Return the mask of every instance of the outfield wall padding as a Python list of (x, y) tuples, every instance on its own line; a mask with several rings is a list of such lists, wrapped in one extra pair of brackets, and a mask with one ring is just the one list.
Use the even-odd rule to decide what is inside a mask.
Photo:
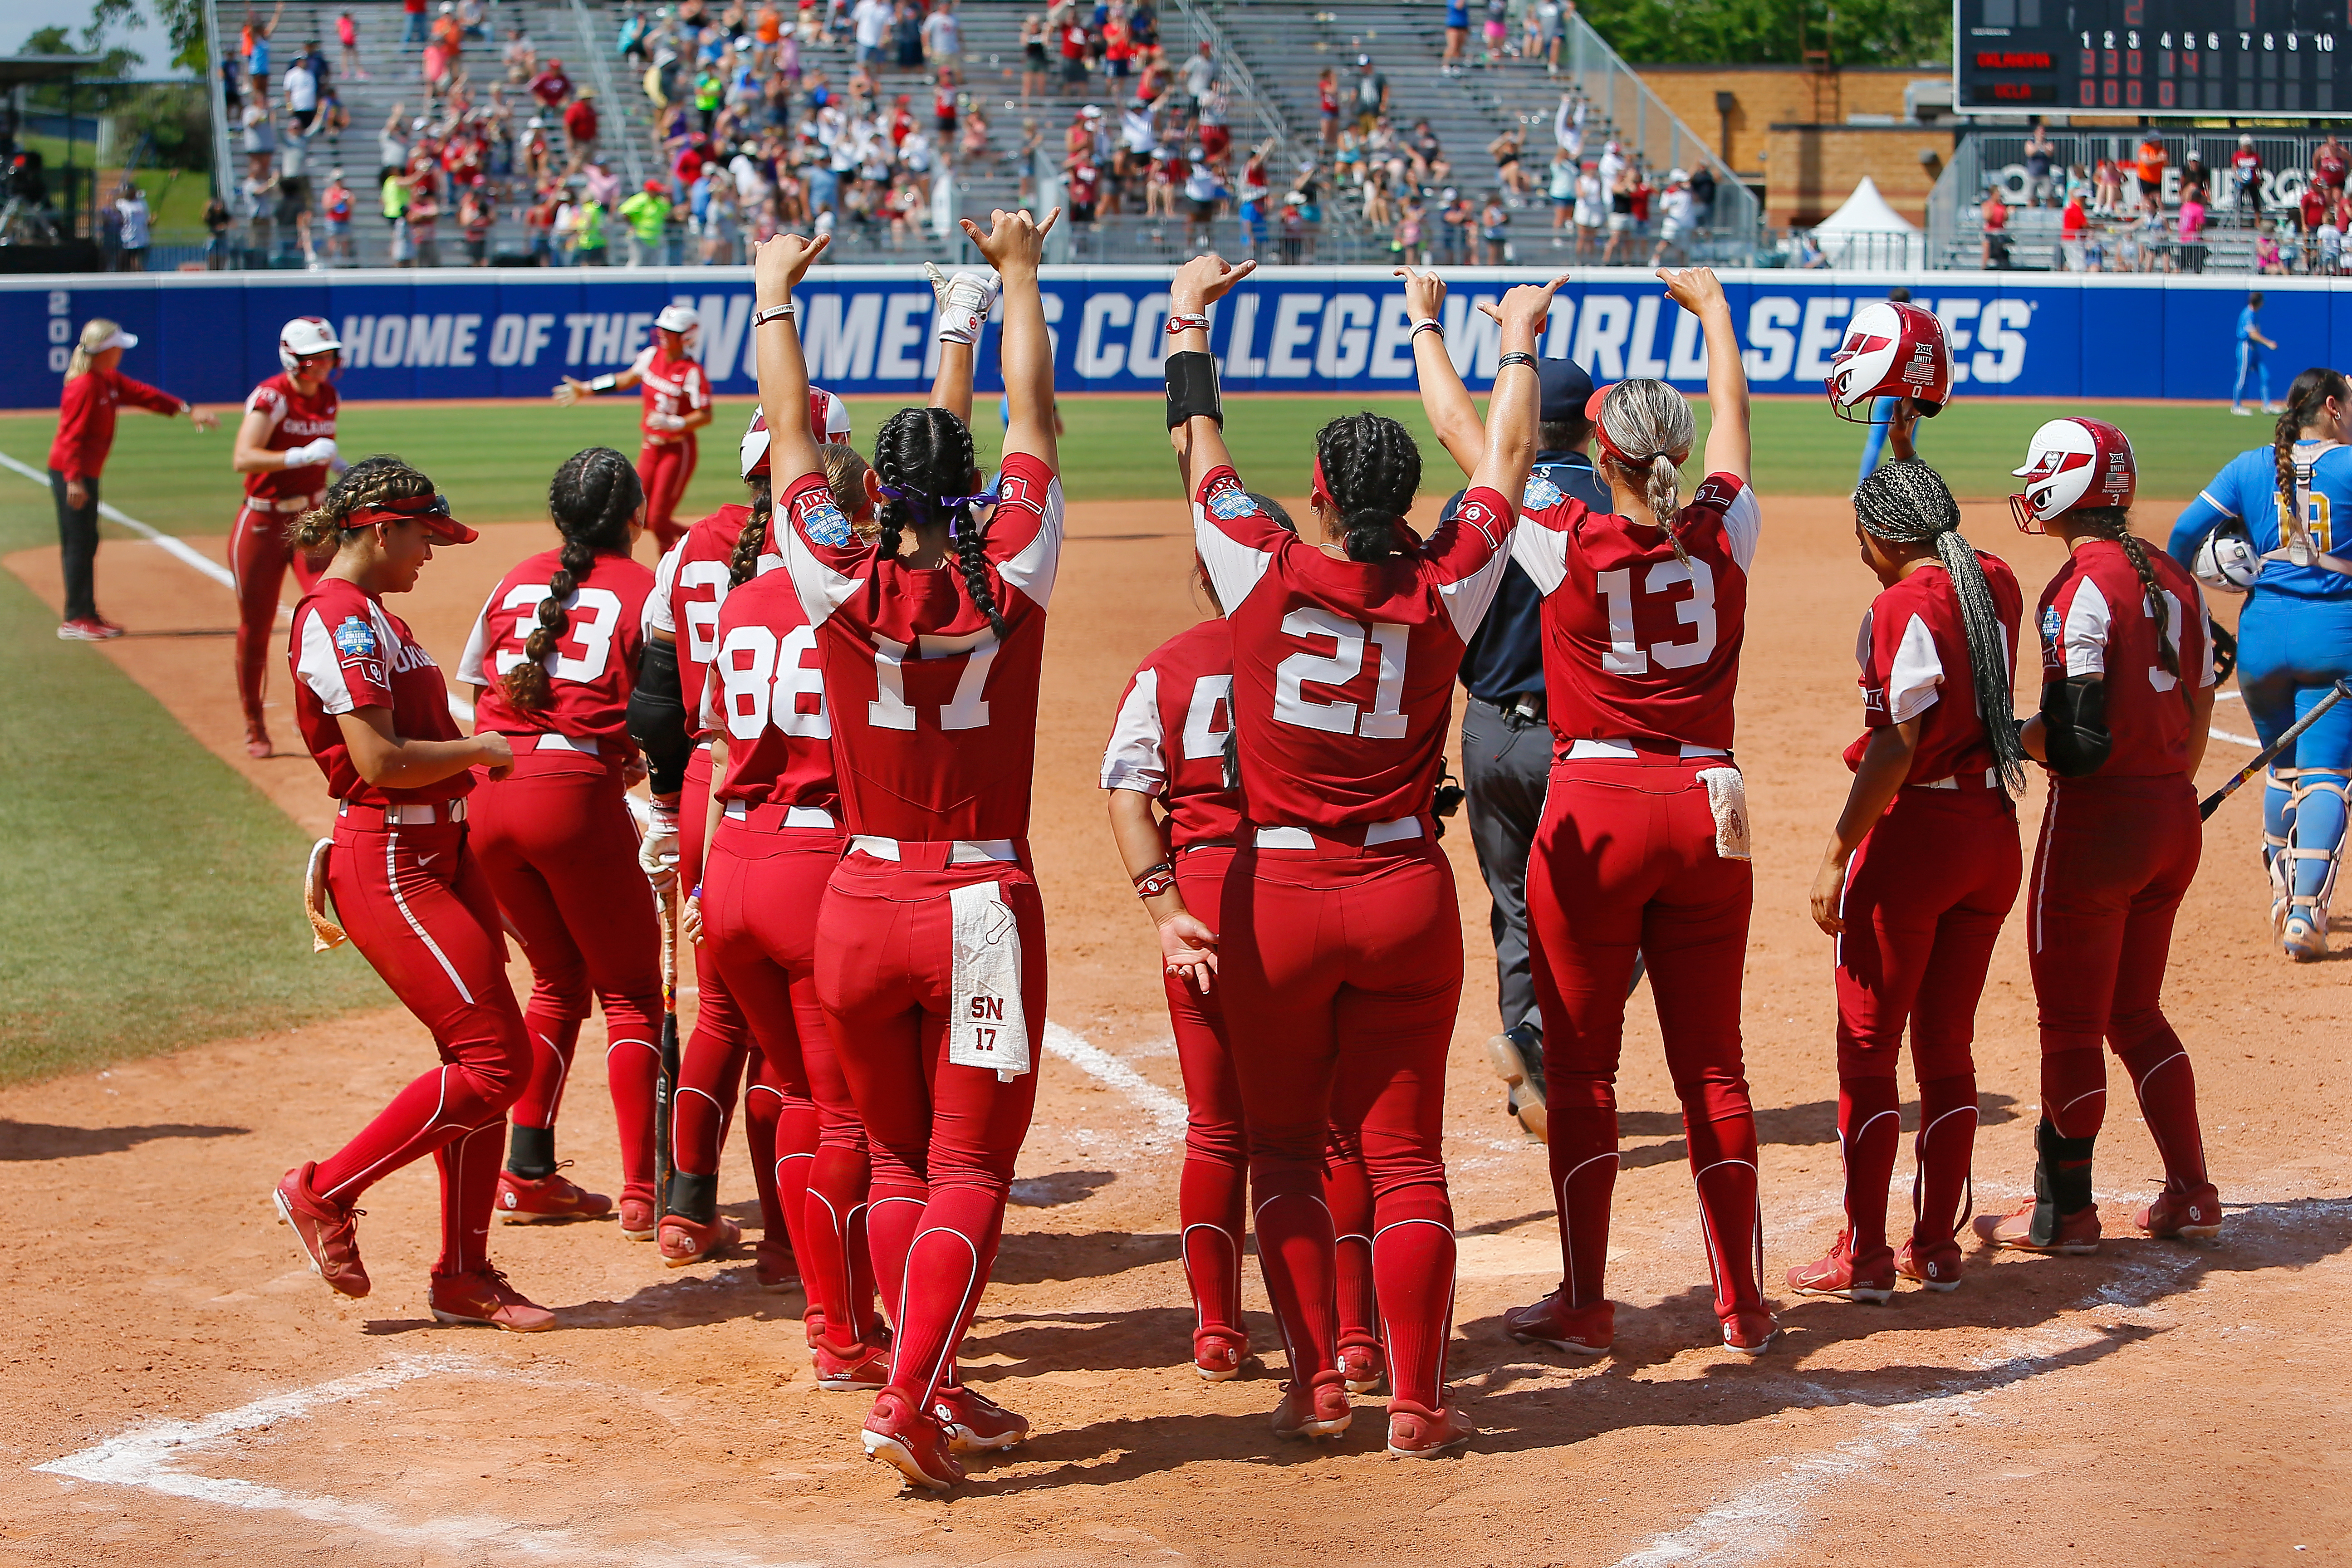
[[(324, 317), (347, 342), (341, 393), (352, 399), (545, 396), (563, 373), (584, 376), (625, 366), (646, 342), (655, 312), (677, 299), (703, 314), (702, 355), (721, 395), (751, 395), (749, 269), (738, 269), (396, 270), (0, 278), (0, 407), (56, 406), (72, 338), (89, 316), (110, 316), (140, 337), (123, 369), (200, 403), (233, 403), (277, 368), (277, 331), (293, 316)], [(2208, 276), (1795, 273), (1764, 270), (1724, 274), (1757, 393), (1816, 392), (1851, 310), (1903, 283), (1951, 329), (1962, 396), (2225, 399), (2236, 376), (2235, 326), (2248, 280)], [(1400, 282), (1381, 268), (1265, 268), (1219, 305), (1212, 336), (1228, 391), (1353, 394), (1409, 391), (1413, 383), (1410, 325)], [(919, 265), (823, 268), (799, 290), (802, 332), (817, 382), (840, 394), (919, 395), (932, 376), (931, 293)], [(1045, 287), (1062, 393), (1159, 391), (1169, 270), (1129, 267), (1048, 268)], [(1558, 296), (1541, 348), (1584, 362), (1598, 380), (1651, 374), (1695, 390), (1705, 381), (1698, 330), (1646, 271), (1580, 269)], [(2352, 365), (2352, 290), (2338, 279), (2262, 279), (2273, 395), (2307, 364)], [(1465, 268), (1453, 273), (1445, 309), (1450, 349), (1474, 386), (1492, 379), (1497, 331), (1475, 307), (1540, 270)], [(982, 353), (981, 387), (996, 391), (994, 326)]]

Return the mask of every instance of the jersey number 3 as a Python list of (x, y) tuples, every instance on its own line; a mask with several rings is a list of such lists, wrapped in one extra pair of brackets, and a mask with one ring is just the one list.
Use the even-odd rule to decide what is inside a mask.
[(1654, 642), (1645, 648), (1637, 642), (1631, 567), (1599, 573), (1596, 584), (1606, 609), (1610, 645), (1601, 660), (1603, 670), (1617, 675), (1647, 675), (1653, 663), (1663, 668), (1676, 669), (1700, 665), (1715, 651), (1718, 637), (1713, 569), (1706, 561), (1694, 557), (1685, 573), (1680, 562), (1664, 561), (1651, 564), (1643, 582), (1645, 594), (1659, 595), (1688, 581), (1693, 593), (1675, 605), (1676, 620), (1696, 631), (1692, 639)]
[[(1333, 734), (1357, 734), (1375, 741), (1404, 738), (1408, 721), (1401, 707), (1411, 629), (1403, 624), (1376, 623), (1367, 626), (1311, 605), (1292, 610), (1280, 624), (1282, 631), (1295, 637), (1333, 640), (1334, 651), (1328, 656), (1302, 650), (1282, 660), (1276, 668), (1274, 716), (1279, 721)], [(1364, 711), (1356, 701), (1318, 701), (1305, 695), (1305, 685), (1342, 686), (1354, 679), (1363, 668), (1368, 639), (1377, 648), (1378, 674), (1371, 708)]]

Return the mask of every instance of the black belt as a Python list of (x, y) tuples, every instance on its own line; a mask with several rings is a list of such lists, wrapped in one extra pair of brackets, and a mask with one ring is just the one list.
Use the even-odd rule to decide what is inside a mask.
[(1495, 710), (1507, 728), (1517, 731), (1541, 725), (1547, 721), (1546, 694), (1537, 691), (1514, 694), (1499, 700), (1475, 699)]

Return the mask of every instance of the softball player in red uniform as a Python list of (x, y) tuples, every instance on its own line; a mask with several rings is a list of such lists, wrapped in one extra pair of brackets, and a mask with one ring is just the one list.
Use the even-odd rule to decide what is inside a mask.
[(278, 344), (283, 373), (264, 381), (249, 395), (235, 442), (232, 466), (244, 478), (246, 497), (232, 531), (229, 556), (240, 611), (236, 644), (236, 678), (249, 756), (263, 758), (272, 754), (264, 720), (265, 662), (288, 564), (305, 592), (315, 583), (321, 566), (288, 543), (293, 519), (319, 506), (340, 462), (335, 436), (339, 395), (329, 379), (339, 363), (341, 343), (325, 320), (306, 316), (286, 323)]
[(527, 1300), (488, 1260), (487, 1247), (505, 1109), (522, 1092), (531, 1064), (522, 1018), (506, 980), (499, 909), (467, 840), (467, 807), (477, 765), (500, 777), (515, 762), (508, 739), (494, 731), (466, 738), (454, 724), (441, 672), (381, 597), (411, 590), (434, 545), (474, 541), (425, 476), (388, 456), (358, 463), (291, 531), (296, 549), (335, 548), (332, 563), (296, 608), (289, 647), (299, 727), (340, 806), (324, 879), (343, 931), (433, 1036), (443, 1064), (415, 1080), (341, 1152), (287, 1172), (273, 1194), (280, 1217), (294, 1228), (309, 1265), (342, 1296), (365, 1297), (371, 1287), (356, 1242), (357, 1199), (382, 1176), (429, 1152), (440, 1167), (443, 1245), (431, 1276), (430, 1306), (436, 1320), (528, 1331), (555, 1327), (555, 1315)]
[(2221, 1202), (2206, 1171), (2190, 1059), (2160, 1007), (2172, 923), (2201, 856), (2201, 825), (2193, 779), (2207, 742), (2216, 678), (2202, 595), (2190, 574), (2127, 531), (2137, 468), (2123, 432), (2098, 420), (2069, 418), (2046, 422), (2033, 436), (2011, 507), (2021, 529), (2063, 538), (2070, 558), (2040, 596), (2042, 702), (2021, 739), (2053, 775), (2028, 892), (2028, 935), (2043, 1055), (2033, 1195), (2008, 1216), (1979, 1215), (1976, 1229), (1994, 1245), (2043, 1252), (2094, 1253), (2102, 1233), (2093, 1194), (2092, 1155), (2106, 1102), (2103, 1039), (2126, 1066), (2166, 1170), (2163, 1190), (2135, 1219), (2152, 1237), (2212, 1240), (2221, 1227)]
[[(1696, 438), (1689, 404), (1666, 383), (1635, 379), (1597, 390), (1587, 405), (1617, 512), (1600, 514), (1540, 479), (1528, 486), (1513, 554), (1544, 595), (1545, 675), (1556, 752), (1527, 883), (1534, 981), (1543, 1018), (1550, 1173), (1560, 1224), (1565, 1280), (1550, 1297), (1506, 1315), (1514, 1337), (1591, 1355), (1606, 1352), (1613, 1339), (1613, 1308), (1602, 1290), (1611, 1203), (1618, 1164), (1615, 1088), (1630, 973), (1646, 959), (1670, 1072), (1681, 1102), (1718, 1317), (1727, 1346), (1758, 1354), (1778, 1331), (1761, 1296), (1756, 1130), (1743, 1068), (1738, 1014), (1752, 889), (1743, 786), (1730, 752), (1748, 580), (1761, 519), (1748, 479), (1748, 392), (1730, 310), (1712, 271), (1658, 273), (1705, 331), (1712, 419), (1706, 447), (1707, 479), (1684, 504), (1677, 474)], [(1451, 361), (1424, 360), (1422, 395), (1441, 431), (1477, 428)]]
[[(1813, 918), (1837, 942), (1839, 1131), (1845, 1174), (1844, 1228), (1827, 1257), (1788, 1272), (1790, 1286), (1803, 1293), (1880, 1303), (1891, 1299), (1898, 1273), (1941, 1292), (1958, 1288), (1963, 1265), (1955, 1235), (1965, 1217), (1978, 1097), (1971, 1051), (1974, 1019), (1996, 938), (2017, 893), (2022, 867), (2013, 801), (2025, 784), (2010, 699), (2022, 598), (2013, 571), (1959, 535), (1960, 510), (1939, 475), (1914, 457), (1907, 399), (1887, 426), (1893, 460), (1866, 477), (1853, 496), (1861, 555), (1883, 586), (1864, 621), (1857, 649), (1865, 730), (1844, 754), (1856, 774), (1811, 894)], [(1912, 1232), (1898, 1251), (1886, 1246), (1885, 1209), (1901, 1132), (1896, 1073), (1907, 1021), (1920, 1099)]]
[(510, 1110), (510, 1148), (496, 1205), (509, 1222), (605, 1216), (614, 1204), (560, 1175), (553, 1130), (593, 989), (606, 1016), (605, 1068), (622, 1146), (621, 1230), (631, 1240), (652, 1240), (655, 1229), (654, 1108), (662, 1014), (658, 929), (637, 861), (637, 835), (623, 797), (635, 753), (625, 729), (628, 697), (639, 662), (641, 615), (654, 575), (629, 553), (643, 526), (644, 493), (625, 458), (599, 447), (568, 458), (551, 482), (548, 507), (564, 544), (526, 559), (507, 574), (484, 605), (459, 663), (458, 679), (477, 703), (476, 729), (506, 734), (517, 756), (510, 774), (479, 790), (471, 802), (471, 842), (533, 969), (533, 989), (524, 1017), (533, 1054), (530, 1084)]
[(641, 390), (643, 442), (636, 468), (646, 497), (647, 526), (656, 535), (658, 552), (667, 552), (687, 530), (673, 518), (697, 465), (699, 447), (696, 433), (714, 417), (709, 381), (702, 364), (690, 354), (699, 319), (691, 307), (673, 302), (656, 317), (653, 340), (625, 372), (604, 374), (586, 382), (567, 375), (552, 395), (559, 405), (569, 405), (583, 396), (638, 386)]
[[(1444, 1402), (1444, 1368), (1453, 1306), (1454, 1241), (1440, 1142), (1445, 1059), (1462, 984), (1462, 950), (1452, 870), (1436, 847), (1430, 816), (1458, 662), (1500, 584), (1513, 508), (1533, 458), (1537, 388), (1534, 343), (1556, 285), (1516, 288), (1505, 297), (1491, 440), (1454, 518), (1423, 545), (1402, 525), (1420, 478), (1420, 455), (1401, 425), (1369, 413), (1335, 420), (1318, 432), (1312, 495), (1326, 542), (1314, 545), (1285, 531), (1248, 497), (1223, 445), (1205, 310), (1253, 268), (1208, 255), (1187, 263), (1171, 286), (1169, 416), (1202, 559), (1232, 631), (1237, 763), (1249, 818), (1218, 908), (1220, 970), (1247, 1125), (1261, 1262), (1288, 1352), (1291, 1378), (1273, 1422), (1278, 1436), (1324, 1437), (1346, 1431), (1351, 1418), (1337, 1344), (1334, 1226), (1319, 1182), (1328, 1125), (1359, 1136), (1374, 1195), (1372, 1255), (1391, 1386), (1388, 1451), (1420, 1458), (1465, 1443), (1475, 1430)], [(1415, 346), (1424, 361), (1444, 352), (1435, 339)], [(1415, 284), (1431, 300), (1443, 294), (1433, 278)]]
[[(993, 507), (984, 525), (972, 513), (984, 500), (967, 424), (946, 408), (901, 409), (878, 432), (874, 451), (880, 541), (862, 542), (826, 489), (816, 442), (802, 426), (772, 432), (784, 565), (818, 638), (848, 851), (831, 876), (815, 946), (816, 986), (833, 1037), (857, 1042), (841, 1059), (868, 1137), (873, 1171), (867, 1232), (897, 1331), (889, 1377), (865, 1425), (864, 1445), (921, 1486), (944, 1489), (962, 1476), (950, 1447), (1005, 1447), (1025, 1436), (1028, 1425), (961, 1384), (954, 1353), (992, 1268), (1013, 1167), (1031, 1115), (1046, 993), (1043, 914), (1026, 848), (1041, 647), (1063, 531), (1052, 420), (1052, 353), (1036, 274), (1044, 231), (1024, 214), (996, 213), (992, 232), (963, 226), (1005, 282), (1003, 368), (1013, 409)], [(790, 290), (826, 245), (785, 235), (758, 248), (755, 323), (763, 407), (797, 407), (807, 394), (806, 370), (791, 315)]]

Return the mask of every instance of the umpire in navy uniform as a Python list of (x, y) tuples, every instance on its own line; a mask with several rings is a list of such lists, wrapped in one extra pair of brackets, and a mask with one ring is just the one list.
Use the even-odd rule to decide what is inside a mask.
[[(1542, 665), (1541, 595), (1529, 576), (1514, 562), (1506, 566), (1496, 598), (1462, 659), (1459, 676), (1468, 694), (1460, 743), (1470, 831), (1491, 901), (1490, 925), (1496, 948), (1502, 1029), (1487, 1042), (1490, 1060), (1509, 1087), (1507, 1107), (1530, 1133), (1541, 1138), (1547, 1130), (1540, 1019), (1531, 977), (1525, 887), (1530, 847), (1541, 817), (1552, 757)], [(1569, 359), (1545, 359), (1539, 364), (1541, 396), (1534, 474), (1602, 512), (1611, 509), (1611, 497), (1586, 452), (1592, 430), (1583, 412), (1594, 387), (1587, 372)], [(1448, 501), (1442, 516), (1451, 517), (1459, 491)]]

